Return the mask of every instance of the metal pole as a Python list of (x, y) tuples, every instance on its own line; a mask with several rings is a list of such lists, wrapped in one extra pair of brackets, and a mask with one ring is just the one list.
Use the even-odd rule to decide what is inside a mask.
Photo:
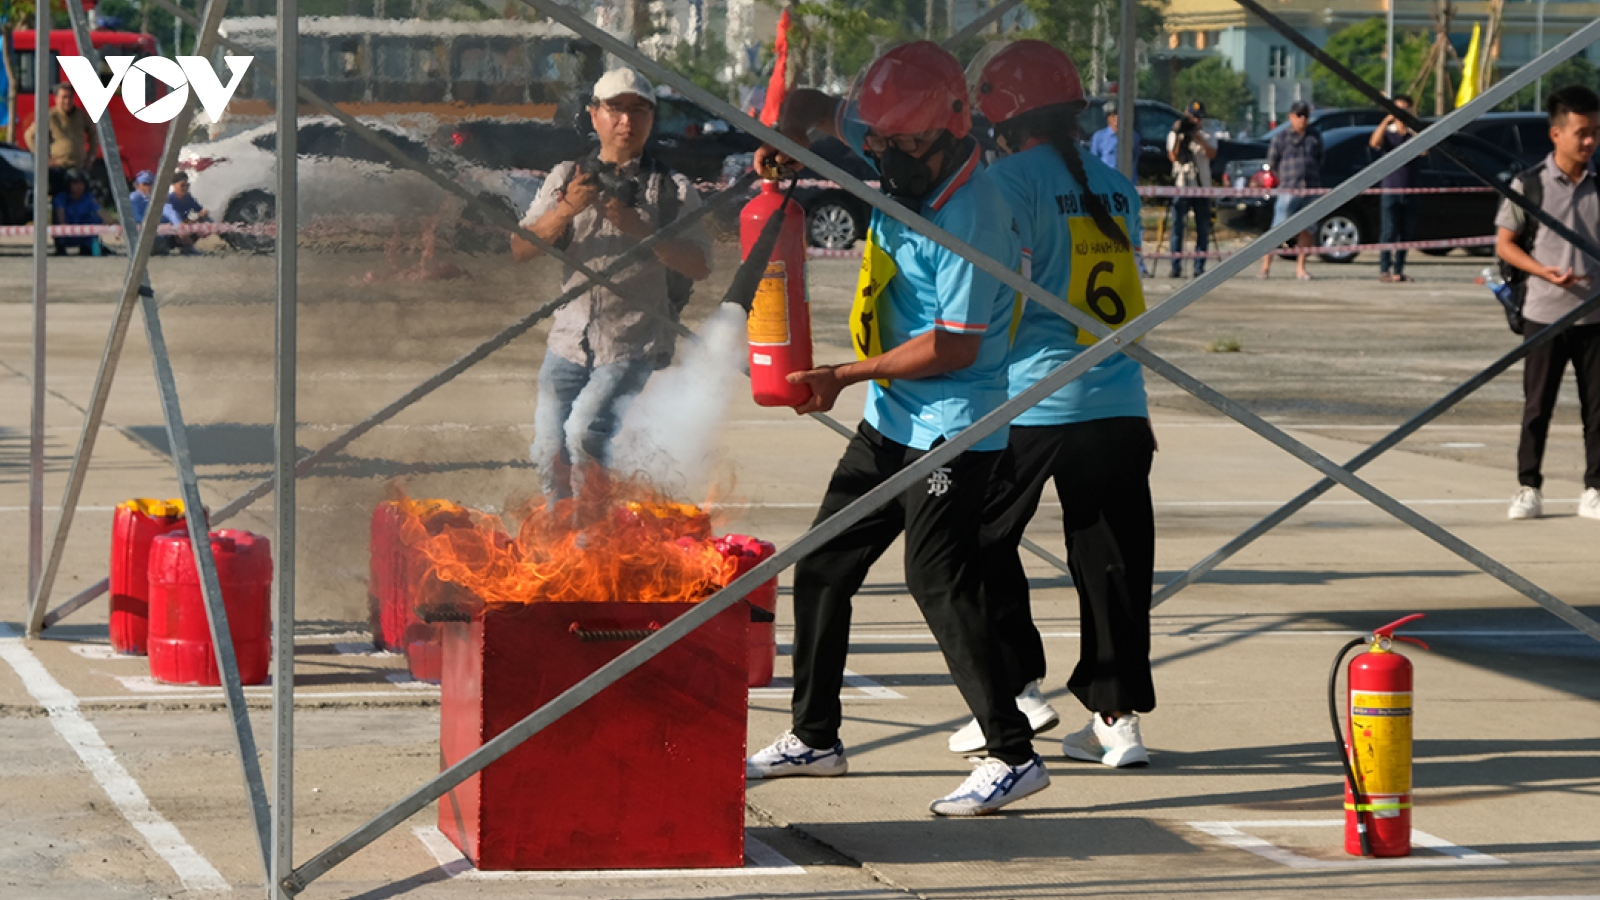
[[(60, 618), (43, 614), (55, 583), (108, 400), (135, 305), (135, 295), (125, 293), (116, 308), (91, 395), (55, 528), (54, 536), (39, 582), (31, 587), (28, 632), (33, 637)], [(141, 224), (133, 215), (117, 137), (111, 116), (107, 113), (96, 126), (117, 211), (128, 245), (134, 247)], [(67, 7), (78, 47), (99, 72), (102, 65), (101, 53), (93, 46), (88, 19), (81, 0), (69, 0)], [(85, 602), (104, 593), (105, 588), (81, 593)], [(141, 273), (141, 290), (151, 289), (146, 271)]]
[(1386, 16), (1385, 73), (1384, 92), (1386, 96), (1393, 97), (1394, 48), (1395, 5), (1398, 0), (1385, 0)]
[(1142, 149), (1134, 140), (1136, 121), (1135, 99), (1137, 92), (1136, 20), (1138, 0), (1123, 0), (1121, 10), (1121, 33), (1119, 51), (1118, 101), (1119, 122), (1118, 133), (1117, 169), (1136, 184), (1138, 177), (1137, 168)]
[[(1363, 170), (1180, 291), (1168, 300), (1087, 349), (911, 465), (903, 469), (640, 644), (632, 648), (301, 866), (287, 881), (284, 888), (295, 894), (326, 872), (587, 699), (630, 672), (816, 547), (825, 543), (1027, 409), (1182, 310), (1216, 284), (1235, 275), (1279, 243), (1433, 145), (1521, 85), (1508, 81), (1497, 85), (1471, 104)], [(705, 104), (704, 92), (546, 0), (529, 0), (536, 8), (657, 77), (672, 83), (696, 101)], [(733, 110), (736, 122), (855, 193), (870, 194), (871, 190), (788, 139)], [(1029, 282), (1018, 283), (1003, 267), (969, 248), (951, 247), (980, 267), (1031, 296), (1039, 290)], [(1329, 471), (1377, 504), (1387, 500), (1395, 514), (1411, 512), (1347, 473)], [(909, 224), (946, 246), (962, 243), (908, 213)], [(1568, 40), (1600, 37), (1599, 20)], [(1339, 468), (1324, 459), (1317, 466), (1335, 471)], [(714, 100), (707, 105), (723, 110)]]
[(53, 90), (54, 58), (50, 50), (50, 3), (37, 5), (34, 60), (34, 208), (33, 250), (34, 262), (32, 340), (32, 386), (29, 452), (30, 479), (29, 500), (28, 587), (30, 596), (39, 583), (43, 551), (47, 272), (49, 227), (53, 219), (53, 209), (49, 189), (49, 153), (50, 143), (49, 100)]
[[(1543, 44), (1544, 32), (1544, 16), (1546, 0), (1538, 0), (1536, 10), (1536, 55), (1542, 55), (1544, 50)], [(1542, 86), (1543, 75), (1535, 81), (1535, 92), (1533, 100), (1533, 108), (1537, 110), (1542, 108), (1544, 104)]]
[(276, 254), (277, 300), (275, 371), (276, 391), (274, 474), (277, 562), (274, 570), (273, 673), (273, 758), (275, 775), (271, 813), (272, 849), (268, 863), (267, 900), (288, 900), (281, 881), (293, 870), (294, 772), (294, 733), (296, 529), (297, 318), (298, 154), (298, 0), (279, 0), (277, 14), (277, 204)]
[[(1573, 311), (1565, 315), (1493, 363), (1344, 464), (1345, 471), (1355, 472), (1415, 433), (1525, 357), (1531, 350), (1552, 340), (1579, 319), (1600, 308), (1600, 292)], [(1159, 605), (1186, 587), (1198, 581), (1221, 564), (1333, 488), (1336, 482), (1326, 477), (1288, 502), (1160, 588), (1153, 597), (1152, 606)]]

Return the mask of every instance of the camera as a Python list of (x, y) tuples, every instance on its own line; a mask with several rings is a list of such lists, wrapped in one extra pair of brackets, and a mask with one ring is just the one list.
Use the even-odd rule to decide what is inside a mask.
[(577, 169), (578, 173), (588, 176), (593, 180), (600, 195), (608, 200), (614, 200), (627, 207), (635, 207), (640, 199), (640, 185), (637, 179), (623, 173), (618, 165), (602, 160), (596, 152), (579, 161)]

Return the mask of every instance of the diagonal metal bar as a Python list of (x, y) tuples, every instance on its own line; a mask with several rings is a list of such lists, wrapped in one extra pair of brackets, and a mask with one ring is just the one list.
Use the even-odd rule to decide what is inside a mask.
[[(207, 612), (207, 616), (252, 814), (264, 872), (268, 866), (269, 809), (252, 727), (249, 720), (205, 516), (189, 450), (188, 437), (154, 293), (143, 284), (157, 229), (137, 228), (130, 215), (129, 226), (133, 226), (129, 265), (123, 288), (122, 302), (135, 295), (139, 297), (173, 458), (187, 514), (186, 519)], [(170, 125), (153, 187), (153, 196), (165, 197), (196, 104), (192, 94)], [(209, 56), (228, 0), (208, 0), (199, 28), (196, 55)], [(128, 190), (123, 170), (107, 166), (114, 192), (125, 200)]]
[[(273, 650), (273, 783), (267, 880), (269, 900), (287, 900), (276, 884), (293, 869), (295, 687), (296, 531), (297, 498), (296, 467), (298, 227), (298, 98), (292, 86), (298, 83), (298, 41), (292, 38), (278, 41), (276, 116), (278, 136), (276, 147), (277, 209), (276, 252), (277, 310), (275, 368), (274, 476), (276, 497), (274, 542), (278, 550), (274, 575)], [(279, 35), (298, 35), (299, 0), (278, 0), (277, 21)]]
[(942, 46), (953, 51), (968, 40), (976, 36), (985, 28), (998, 21), (1022, 2), (1022, 0), (1002, 0), (942, 42)]
[[(297, 893), (326, 872), (575, 707), (627, 674), (779, 572), (888, 502), (1026, 410), (1189, 305), (1177, 301), (1187, 293), (1191, 303), (1212, 286), (1232, 276), (1325, 212), (1332, 210), (1432, 144), (1397, 150), (1272, 230), (1161, 305), (1132, 320), (1118, 332), (1094, 344), (969, 427), (851, 503), (645, 641), (640, 643), (303, 864), (282, 885), (289, 893)], [(786, 138), (733, 110), (604, 33), (545, 0), (530, 0), (535, 7), (620, 56), (685, 90), (697, 102), (734, 113), (736, 123), (775, 143), (823, 174), (859, 194), (876, 193)], [(972, 249), (975, 265), (1009, 275), (1003, 267)], [(1029, 282), (1016, 286), (1012, 277), (1005, 282), (1031, 294), (1042, 292)], [(1600, 21), (1585, 31), (1600, 37)]]
[[(1235, 0), (1243, 7), (1304, 52), (1311, 56), (1379, 107), (1394, 115), (1409, 128), (1419, 132), (1426, 127), (1413, 111), (1400, 108), (1392, 100), (1255, 0)], [(1487, 185), (1493, 188), (1509, 201), (1591, 258), (1600, 261), (1600, 247), (1557, 220), (1537, 204), (1533, 204), (1520, 192), (1513, 190), (1509, 185), (1461, 154), (1456, 153), (1448, 141), (1440, 146), (1441, 153)]]
[[(1539, 332), (1344, 464), (1346, 470), (1353, 473), (1396, 446), (1504, 372), (1538, 346), (1548, 343), (1578, 320), (1600, 308), (1600, 293), (1596, 293), (1577, 308)], [(1180, 575), (1161, 587), (1152, 598), (1152, 606), (1158, 605), (1200, 579), (1253, 542), (1332, 489), (1336, 482), (1325, 478), (1292, 499)]]
[[(68, 609), (64, 606), (48, 615), (43, 614), (54, 586), (85, 481), (135, 305), (135, 294), (125, 293), (115, 310), (75, 453), (49, 554), (44, 565), (42, 577), (30, 586), (33, 591), (30, 608), (29, 633), (35, 635), (78, 607)], [(135, 221), (127, 193), (119, 146), (111, 119), (108, 113), (96, 126), (120, 221), (132, 247), (142, 223)], [(68, 0), (67, 6), (79, 53), (89, 58), (97, 72), (103, 70), (101, 55), (93, 45), (87, 18), (81, 0)], [(79, 607), (106, 591), (80, 592), (80, 598), (87, 594)], [(140, 274), (141, 290), (151, 289), (146, 270)]]
[[(631, 59), (651, 74), (673, 85), (692, 99), (719, 112), (833, 180), (884, 213), (932, 239), (1033, 300), (1097, 334), (1108, 333), (1105, 328), (1006, 267), (831, 165), (781, 134), (747, 116), (717, 98), (549, 0), (521, 0), (621, 57)], [(1469, 103), (1379, 160), (1250, 244), (1245, 253), (1232, 258), (1174, 294), (1167, 302), (1129, 323), (1123, 332), (1153, 315), (1163, 320), (1243, 267), (1229, 264), (1253, 260), (1265, 243), (1272, 248), (1353, 197), (1356, 192), (1448, 138), (1460, 126), (1506, 98), (1560, 60), (1600, 38), (1600, 22), (1596, 20)], [(1123, 351), (1214, 405), (1230, 402), (1130, 340)], [(1515, 574), (1496, 563), (1485, 569), (1566, 620), (1582, 615), (1519, 576), (1510, 581), (1501, 573)], [(1252, 429), (1285, 448), (1297, 442), (1285, 433), (1260, 420)], [(1494, 561), (1461, 543), (1474, 565)]]

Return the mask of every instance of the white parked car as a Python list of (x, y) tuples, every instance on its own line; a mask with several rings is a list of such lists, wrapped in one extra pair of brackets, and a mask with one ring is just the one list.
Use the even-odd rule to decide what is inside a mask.
[[(428, 217), (447, 209), (460, 209), (460, 202), (418, 172), (393, 163), (390, 155), (333, 117), (301, 117), (298, 135), (298, 188), (302, 226), (322, 217), (376, 216), (412, 219)], [(277, 129), (273, 122), (220, 140), (185, 146), (178, 166), (189, 173), (192, 193), (217, 219), (236, 224), (262, 224), (275, 219)], [(361, 123), (384, 137), (409, 158), (426, 164), (515, 220), (530, 204), (543, 180), (535, 175), (485, 168), (425, 144), (420, 136), (378, 119), (362, 119)], [(230, 239), (236, 246), (255, 247), (270, 245), (270, 240), (233, 234)], [(461, 220), (473, 224), (484, 222), (482, 214), (467, 208)]]

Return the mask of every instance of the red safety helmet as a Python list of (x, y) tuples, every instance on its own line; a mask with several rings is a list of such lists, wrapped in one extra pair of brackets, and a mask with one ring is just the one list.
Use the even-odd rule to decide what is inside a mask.
[(936, 129), (949, 130), (955, 138), (964, 138), (971, 130), (971, 117), (965, 76), (957, 59), (934, 42), (918, 41), (896, 46), (875, 60), (855, 86), (852, 97), (861, 120), (881, 136), (918, 134)]
[(1074, 63), (1064, 52), (1045, 42), (1037, 40), (1021, 40), (1011, 44), (999, 52), (985, 65), (979, 78), (977, 102), (984, 116), (992, 123), (997, 125), (1022, 114), (1046, 107), (1073, 103), (1082, 104), (1085, 100), (1081, 79)]

